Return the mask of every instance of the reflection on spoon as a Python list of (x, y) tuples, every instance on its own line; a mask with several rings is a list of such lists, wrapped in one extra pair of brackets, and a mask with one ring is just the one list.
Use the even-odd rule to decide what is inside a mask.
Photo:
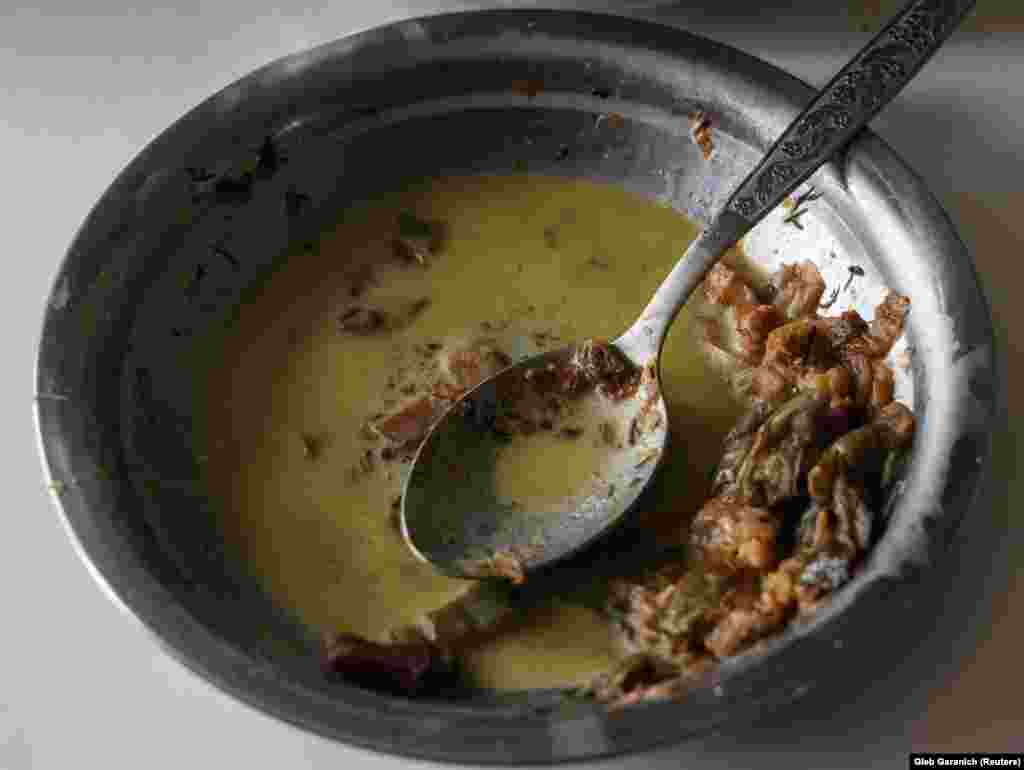
[(451, 565), (448, 573), (468, 577), (502, 576), (521, 583), (526, 571), (563, 557), (578, 544), (592, 541), (613, 519), (627, 512), (658, 463), (667, 432), (667, 420), (653, 367), (638, 368), (610, 344), (590, 341), (529, 359), (529, 366), (513, 366), (482, 384), (457, 403), (421, 447), (406, 484), (404, 510), (422, 513), (422, 518), (403, 517), (403, 534), (419, 556), (437, 565)]

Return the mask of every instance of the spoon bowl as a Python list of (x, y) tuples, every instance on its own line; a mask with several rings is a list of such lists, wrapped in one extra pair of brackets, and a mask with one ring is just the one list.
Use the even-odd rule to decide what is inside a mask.
[[(660, 466), (668, 436), (667, 407), (653, 375), (644, 376), (655, 359), (635, 360), (621, 339), (612, 344), (637, 382), (626, 392), (610, 398), (591, 389), (553, 396), (555, 373), (572, 371), (586, 345), (572, 345), (524, 359), (475, 387), (454, 404), (420, 445), (403, 496), (402, 534), (414, 554), (456, 578), (501, 575), (519, 581), (523, 573), (551, 565), (585, 547), (625, 518)], [(534, 465), (538, 443), (552, 457), (565, 463), (556, 474), (527, 473), (512, 496), (503, 489), (504, 478), (516, 478), (517, 467)]]

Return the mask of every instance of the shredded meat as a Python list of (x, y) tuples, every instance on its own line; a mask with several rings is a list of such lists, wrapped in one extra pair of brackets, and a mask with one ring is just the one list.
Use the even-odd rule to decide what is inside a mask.
[(780, 523), (776, 515), (766, 509), (748, 505), (729, 497), (716, 497), (707, 502), (697, 515), (691, 528), (691, 541), (695, 547), (699, 548), (707, 562), (735, 569), (746, 567), (757, 569), (772, 569), (778, 561), (776, 549)]
[(735, 327), (737, 334), (739, 350), (742, 356), (755, 364), (763, 359), (765, 353), (767, 341), (771, 333), (780, 324), (780, 317), (776, 307), (769, 305), (742, 304), (735, 308)]
[(535, 553), (524, 553), (519, 550), (509, 549), (495, 551), (489, 558), (468, 562), (463, 562), (460, 566), (462, 575), (480, 578), (489, 577), (501, 577), (509, 580), (514, 584), (521, 584), (525, 582), (526, 578), (524, 561), (539, 554)]
[(379, 643), (348, 633), (336, 635), (325, 642), (324, 669), (329, 675), (342, 677), (355, 683), (372, 688), (408, 695), (420, 693), (434, 685), (441, 685), (451, 678), (450, 662), (437, 647), (424, 640), (419, 640), (396, 643)]
[(708, 160), (713, 156), (715, 150), (712, 133), (712, 125), (709, 117), (704, 111), (697, 111), (691, 118), (691, 136), (693, 140), (700, 148), (705, 159)]
[[(637, 574), (605, 576), (596, 604), (605, 608), (628, 658), (588, 686), (590, 696), (613, 707), (679, 695), (692, 676), (784, 629), (794, 614), (810, 612), (852, 579), (879, 532), (875, 509), (905, 462), (915, 431), (914, 414), (894, 399), (895, 377), (884, 359), (903, 330), (910, 300), (889, 292), (869, 323), (852, 309), (834, 317), (817, 315), (826, 284), (812, 262), (785, 265), (772, 279), (770, 295), (760, 292), (733, 266), (722, 262), (709, 272), (702, 289), (715, 317), (700, 319), (703, 347), (732, 374), (732, 383), (751, 405), (726, 438), (707, 501), (691, 521), (682, 515), (662, 553)], [(449, 604), (423, 616), (415, 625), (394, 630), (388, 643), (379, 644), (344, 635), (331, 642), (327, 670), (356, 680), (365, 675), (387, 690), (422, 693), (427, 673), (445, 669), (446, 661), (522, 617), (520, 598), (536, 584), (523, 585), (527, 555), (500, 550), (476, 564), (478, 575), (507, 579), (481, 582)], [(506, 384), (498, 398), (516, 407), (496, 418), (495, 428), (515, 433), (554, 428), (560, 403), (595, 386), (608, 399), (639, 393), (645, 403), (627, 429), (602, 431), (607, 442), (632, 442), (663, 418), (655, 408), (660, 387), (654, 367), (635, 368), (609, 343), (592, 340), (580, 346), (570, 363), (537, 368)], [(420, 440), (452, 400), (509, 362), (483, 343), (440, 354), (446, 382), (371, 424), (376, 434), (398, 445)], [(367, 311), (351, 315), (351, 334), (388, 325)]]
[(784, 265), (772, 278), (772, 284), (775, 288), (774, 304), (785, 318), (792, 320), (816, 315), (822, 297), (825, 291), (825, 282), (814, 263), (808, 260), (800, 263)]
[(881, 304), (876, 307), (874, 317), (870, 325), (870, 336), (876, 345), (872, 353), (877, 357), (885, 356), (891, 349), (896, 340), (902, 335), (905, 321), (910, 309), (910, 299), (894, 292), (889, 292)]
[(703, 287), (705, 298), (711, 303), (728, 306), (740, 304), (747, 305), (757, 304), (757, 298), (754, 291), (742, 278), (736, 270), (720, 261), (710, 270), (704, 280)]
[[(759, 506), (772, 506), (798, 495), (801, 490), (800, 481), (817, 458), (819, 435), (819, 417), (827, 410), (828, 398), (817, 392), (812, 391), (797, 395), (774, 410), (760, 426), (749, 443), (728, 442), (726, 451), (731, 464), (728, 475), (723, 474), (720, 466), (712, 492), (716, 496), (727, 495), (748, 504)], [(747, 451), (742, 453), (744, 445)]]
[(824, 505), (829, 503), (836, 480), (868, 462), (874, 457), (881, 461), (884, 450), (899, 449), (909, 445), (913, 437), (915, 422), (912, 412), (902, 403), (893, 402), (881, 409), (877, 418), (869, 424), (845, 434), (824, 451), (816, 464), (810, 471), (807, 479), (809, 495)]
[(397, 446), (417, 443), (423, 439), (437, 420), (441, 417), (448, 405), (445, 401), (429, 395), (420, 397), (400, 407), (390, 414), (369, 424), (370, 430)]
[(510, 358), (504, 353), (485, 344), (477, 345), (445, 352), (441, 360), (441, 372), (451, 378), (457, 387), (466, 390), (471, 389), (508, 366), (511, 362)]

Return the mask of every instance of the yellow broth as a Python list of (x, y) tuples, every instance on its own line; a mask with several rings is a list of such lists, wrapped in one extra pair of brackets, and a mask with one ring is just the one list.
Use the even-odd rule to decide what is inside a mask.
[[(631, 323), (697, 231), (692, 223), (676, 212), (610, 186), (582, 181), (522, 175), (441, 179), (346, 210), (313, 250), (298, 251), (244, 302), (233, 325), (213, 345), (215, 362), (203, 387), (208, 407), (206, 481), (220, 509), (225, 539), (277, 599), (320, 632), (348, 631), (375, 639), (456, 597), (468, 584), (437, 575), (408, 551), (393, 523), (393, 508), (407, 464), (377, 462), (356, 472), (367, 448), (378, 445), (365, 436), (366, 420), (401, 403), (400, 389), (436, 376), (436, 363), (419, 354), (426, 343), (450, 345), (485, 339), (515, 357), (590, 337), (613, 339)], [(698, 296), (676, 322), (663, 352), (662, 385), (671, 418), (672, 451), (644, 514), (650, 525), (670, 530), (701, 507), (723, 437), (741, 409), (701, 352), (693, 324)], [(479, 685), (497, 688), (550, 687), (580, 683), (608, 667), (620, 655), (606, 621), (591, 609), (558, 605), (536, 612), (524, 623), (469, 652), (464, 665)], [(431, 303), (405, 327), (364, 336), (341, 333), (338, 318), (370, 276), (359, 303), (405, 307), (427, 298)], [(425, 266), (396, 259), (394, 244), (398, 214), (407, 211), (426, 221), (444, 222), (444, 244)], [(565, 478), (565, 464), (555, 456), (535, 464), (530, 473)]]

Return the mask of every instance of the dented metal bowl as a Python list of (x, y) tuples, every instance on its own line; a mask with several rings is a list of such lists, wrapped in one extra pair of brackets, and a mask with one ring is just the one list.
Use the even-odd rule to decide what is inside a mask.
[[(879, 139), (868, 132), (812, 180), (822, 195), (800, 229), (785, 225), (778, 211), (749, 236), (746, 250), (767, 264), (798, 254), (819, 264), (830, 286), (847, 286), (833, 307), (870, 313), (886, 285), (912, 297), (913, 309), (898, 367), (898, 397), (911, 402), (921, 419), (913, 462), (888, 507), (888, 528), (861, 573), (810, 621), (721, 667), (714, 683), (678, 703), (646, 705), (609, 717), (599, 708), (549, 691), (477, 696), (458, 703), (403, 700), (323, 680), (317, 642), (257, 588), (243, 568), (225, 557), (191, 448), (197, 410), (179, 354), (231, 309), (243, 289), (264, 276), (291, 243), (314, 237), (340, 206), (420, 177), (451, 173), (524, 171), (613, 181), (703, 219), (717, 205), (812, 94), (811, 88), (774, 67), (722, 45), (671, 28), (609, 16), (553, 11), (485, 11), (439, 16), (387, 26), (277, 61), (212, 96), (153, 141), (116, 179), (80, 229), (53, 285), (39, 349), (36, 414), (45, 466), (68, 530), (98, 582), (176, 657), (222, 690), (286, 721), (345, 742), (395, 753), (452, 761), (547, 762), (622, 753), (691, 737), (729, 720), (743, 720), (827, 683), (852, 654), (873, 656), (880, 670), (896, 664), (878, 637), (879, 624), (900, 624), (924, 592), (922, 577), (935, 570), (975, 498), (987, 461), (999, 387), (990, 318), (968, 254), (941, 208), (914, 173)], [(717, 150), (710, 162), (690, 140), (688, 115), (699, 108), (713, 115)]]

